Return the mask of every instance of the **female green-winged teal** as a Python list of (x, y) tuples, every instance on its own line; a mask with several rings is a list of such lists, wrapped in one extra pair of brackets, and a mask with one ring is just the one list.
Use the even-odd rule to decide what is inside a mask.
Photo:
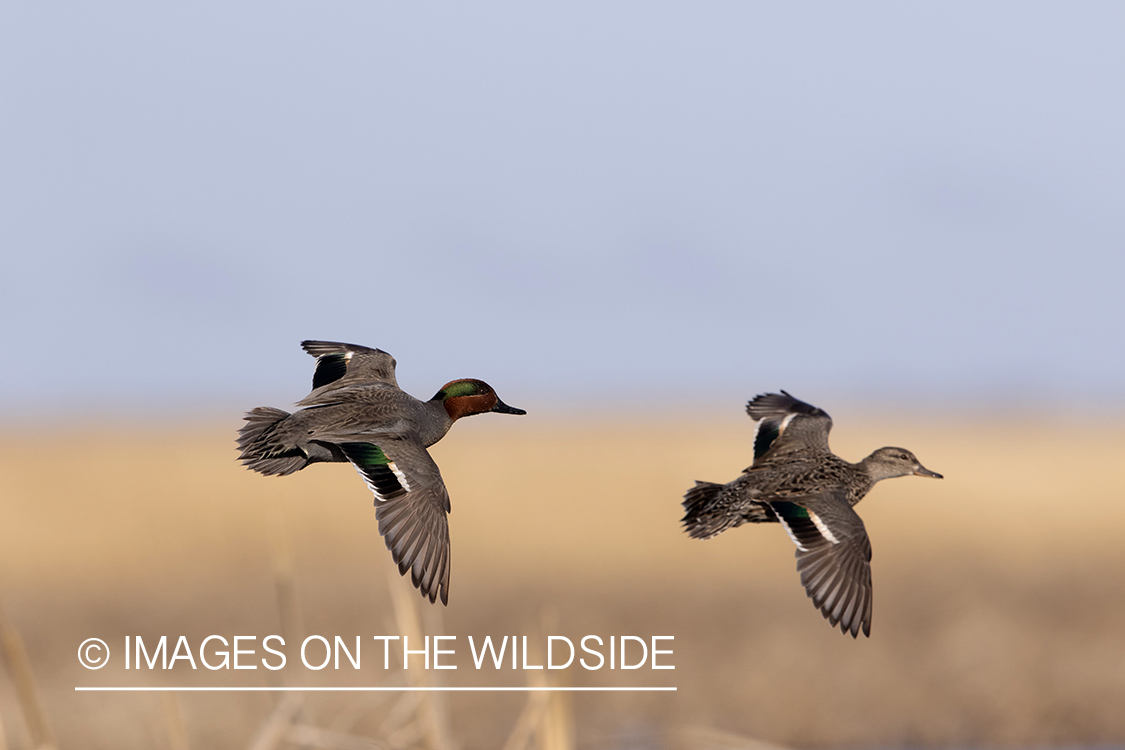
[(754, 461), (738, 478), (726, 484), (699, 482), (685, 494), (683, 524), (688, 535), (704, 540), (743, 523), (780, 522), (796, 545), (797, 567), (807, 593), (829, 623), (856, 638), (860, 628), (869, 637), (872, 611), (871, 546), (862, 521), (852, 508), (881, 480), (910, 474), (941, 479), (941, 475), (924, 468), (909, 450), (884, 446), (854, 465), (834, 455), (827, 444), (832, 421), (827, 413), (784, 392), (759, 395), (748, 403), (747, 412), (757, 423), (753, 437)]
[(454, 380), (442, 387), (430, 401), (423, 402), (398, 389), (393, 356), (380, 350), (338, 342), (302, 341), (304, 350), (317, 358), (311, 393), (295, 404), (302, 408), (292, 414), (272, 407), (258, 407), (247, 413), (238, 440), (241, 461), (249, 468), (266, 475), (288, 475), (317, 462), (352, 462), (374, 494), (379, 531), (402, 575), (410, 568), (412, 583), (433, 603), (438, 596), (447, 605), (450, 571), (450, 548), (447, 515), (450, 511), (449, 497), (438, 468), (426, 449), (441, 439), (458, 418), (488, 412), (525, 415), (526, 411), (505, 405), (485, 382), (473, 379)]

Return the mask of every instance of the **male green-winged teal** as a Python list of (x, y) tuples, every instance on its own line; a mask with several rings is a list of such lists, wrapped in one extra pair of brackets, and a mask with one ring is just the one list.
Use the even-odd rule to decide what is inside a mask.
[(249, 468), (266, 475), (288, 475), (317, 462), (352, 462), (374, 494), (379, 530), (402, 575), (410, 568), (412, 583), (433, 603), (438, 596), (447, 605), (450, 571), (450, 548), (447, 518), (451, 502), (438, 468), (426, 449), (441, 439), (458, 418), (488, 412), (525, 415), (526, 411), (505, 405), (487, 383), (473, 379), (454, 380), (443, 386), (431, 400), (423, 402), (400, 390), (396, 381), (394, 357), (380, 350), (338, 342), (302, 341), (302, 348), (316, 359), (312, 392), (295, 404), (302, 409), (292, 413), (269, 407), (258, 407), (247, 413), (238, 440), (241, 461)]
[(943, 476), (924, 468), (909, 450), (884, 446), (856, 464), (847, 462), (832, 453), (827, 443), (832, 421), (827, 413), (784, 392), (759, 395), (748, 403), (747, 412), (755, 422), (753, 464), (727, 485), (698, 481), (683, 500), (685, 531), (694, 538), (706, 539), (744, 523), (780, 522), (796, 545), (797, 567), (807, 594), (829, 622), (856, 637), (860, 628), (869, 637), (872, 612), (871, 546), (862, 521), (852, 508), (882, 479), (912, 475), (939, 478)]

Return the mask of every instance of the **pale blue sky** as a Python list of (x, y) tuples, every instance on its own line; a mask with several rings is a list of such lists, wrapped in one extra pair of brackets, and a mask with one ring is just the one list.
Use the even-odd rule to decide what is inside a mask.
[(424, 398), (452, 377), (479, 376), (524, 408), (569, 399), (739, 402), (756, 392), (784, 387), (815, 401), (820, 393), (933, 404), (952, 397), (979, 401), (1125, 403), (1125, 4), (1118, 2), (751, 3), (745, 2), (392, 3), (363, 2), (5, 3), (0, 8), (0, 315), (4, 322), (0, 414), (69, 408), (191, 409), (292, 402), (306, 391), (312, 363), (297, 347), (302, 338), (342, 339), (384, 348), (397, 357), (402, 386)]

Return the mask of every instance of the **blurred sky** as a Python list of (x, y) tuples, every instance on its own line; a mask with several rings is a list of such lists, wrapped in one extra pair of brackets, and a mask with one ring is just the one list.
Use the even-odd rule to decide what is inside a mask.
[(751, 3), (745, 2), (392, 3), (363, 2), (3, 3), (0, 12), (0, 309), (3, 325), (0, 413), (19, 415), (78, 408), (188, 411), (292, 402), (307, 392), (312, 362), (297, 346), (303, 338), (339, 339), (380, 347), (397, 356), (402, 386), (423, 399), (454, 377), (483, 377), (511, 404), (740, 402), (757, 392), (783, 387), (816, 402), (826, 393), (935, 402), (1125, 405), (1125, 4), (1118, 2)]

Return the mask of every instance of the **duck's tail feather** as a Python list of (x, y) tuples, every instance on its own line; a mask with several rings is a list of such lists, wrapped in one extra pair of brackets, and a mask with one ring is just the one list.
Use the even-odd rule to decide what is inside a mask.
[(682, 503), (686, 511), (682, 521), (686, 532), (693, 538), (708, 539), (728, 529), (747, 523), (762, 523), (777, 522), (777, 516), (768, 504), (756, 502), (733, 503), (722, 493), (727, 485), (697, 481), (695, 486), (687, 492)]
[(277, 426), (291, 415), (286, 411), (270, 407), (256, 407), (244, 416), (246, 423), (239, 431), (238, 445), (240, 452), (240, 459), (247, 468), (266, 475), (290, 475), (309, 464), (309, 457), (300, 448), (286, 444), (278, 433)]
[(708, 482), (696, 481), (696, 485), (686, 493), (682, 504), (686, 512), (681, 520), (688, 535), (698, 539), (708, 539), (729, 528), (739, 525), (742, 521), (737, 515), (729, 512), (729, 506), (722, 502), (721, 495), (725, 485)]

